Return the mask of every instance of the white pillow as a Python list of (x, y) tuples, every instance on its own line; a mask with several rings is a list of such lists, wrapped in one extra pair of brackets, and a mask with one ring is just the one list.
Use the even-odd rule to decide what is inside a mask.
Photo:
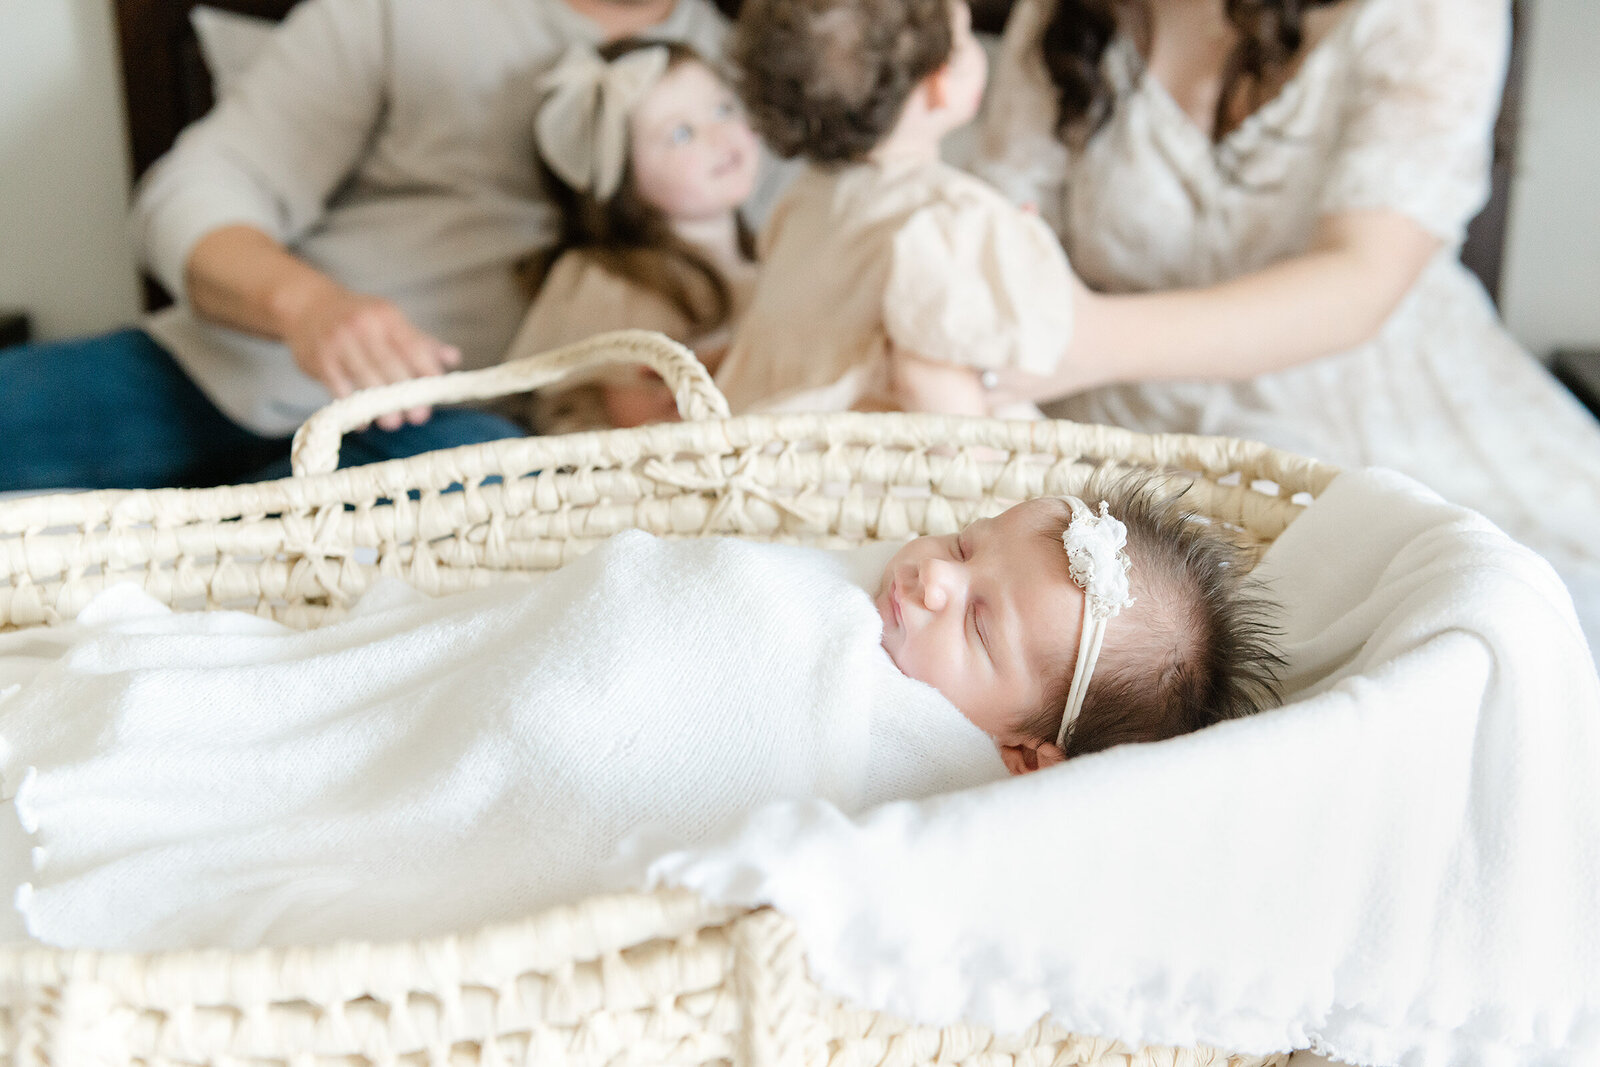
[(203, 6), (195, 6), (190, 13), (190, 20), (198, 39), (202, 55), (213, 80), (214, 95), (220, 96), (249, 66), (276, 27), (276, 23), (270, 20)]

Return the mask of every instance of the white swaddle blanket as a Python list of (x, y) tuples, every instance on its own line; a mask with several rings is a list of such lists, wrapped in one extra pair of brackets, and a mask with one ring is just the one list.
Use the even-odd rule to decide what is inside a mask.
[(662, 858), (654, 876), (738, 904), (772, 903), (795, 920), (818, 982), (856, 1004), (939, 1025), (961, 1018), (1016, 1032), (1046, 1013), (1069, 1029), (1144, 1044), (1205, 1044), (1255, 1054), (1313, 1046), (1348, 1063), (1424, 1067), (1600, 1064), (1600, 687), (1570, 601), (1551, 567), (1480, 518), (1395, 473), (1370, 471), (1342, 474), (1267, 552), (1258, 570), (1284, 604), (1291, 699), (1286, 707), (1157, 744), (1128, 746), (966, 793), (886, 806), (853, 819), (820, 801), (768, 807), (726, 843)]
[(0, 773), (35, 844), (33, 870), (17, 901), (31, 934), (51, 944), (135, 949), (411, 937), (517, 917), (609, 887), (629, 869), (613, 863), (618, 844), (636, 832), (648, 840), (699, 841), (763, 801), (819, 795), (844, 810), (991, 781), (1005, 774), (992, 742), (931, 688), (901, 675), (879, 645), (881, 620), (838, 553), (722, 540), (669, 542), (638, 532), (622, 534), (548, 577), (433, 600), (397, 583), (374, 586), (347, 619), (304, 633), (239, 612), (174, 614), (131, 586), (106, 591), (68, 628), (0, 637), (10, 672), (32, 676), (0, 702)]

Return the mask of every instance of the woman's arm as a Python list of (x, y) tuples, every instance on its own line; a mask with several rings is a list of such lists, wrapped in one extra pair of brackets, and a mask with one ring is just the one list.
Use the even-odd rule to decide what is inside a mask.
[(1000, 389), (1008, 398), (1045, 401), (1105, 384), (1167, 379), (1245, 379), (1355, 347), (1375, 336), (1443, 243), (1408, 216), (1389, 210), (1358, 210), (1323, 217), (1306, 252), (1235, 279), (1207, 287), (1132, 294), (1098, 294), (1081, 287), (1074, 293), (1076, 329), (1056, 372), (1043, 376), (1003, 370)]

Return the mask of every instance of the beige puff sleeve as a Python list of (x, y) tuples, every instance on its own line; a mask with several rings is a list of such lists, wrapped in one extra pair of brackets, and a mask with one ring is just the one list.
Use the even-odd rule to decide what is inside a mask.
[(1457, 244), (1487, 196), (1492, 134), (1508, 53), (1510, 23), (1509, 0), (1368, 0), (1369, 7), (1353, 14), (1358, 19), (1352, 51), (1353, 104), (1333, 156), (1320, 201), (1322, 213), (1375, 208), (1398, 210), (1450, 244)]
[(992, 198), (939, 202), (916, 211), (895, 236), (883, 311), (887, 335), (896, 345), (927, 359), (990, 369), (1011, 368), (1044, 375), (1055, 370), (1073, 335), (1073, 276), (1058, 239), (1042, 220), (1009, 205), (997, 194)]
[[(510, 360), (549, 351), (610, 330), (633, 328), (658, 331), (687, 344), (692, 328), (686, 317), (660, 297), (617, 276), (580, 251), (568, 251), (554, 262), (504, 358)], [(629, 365), (604, 366), (580, 378), (573, 378), (538, 391), (525, 411), (515, 414), (537, 432), (548, 434), (609, 427), (600, 393), (602, 383), (637, 384), (641, 370)]]

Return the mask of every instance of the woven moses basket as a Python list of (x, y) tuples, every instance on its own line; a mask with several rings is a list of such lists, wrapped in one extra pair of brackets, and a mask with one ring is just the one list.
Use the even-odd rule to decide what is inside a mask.
[[(1096, 467), (1155, 467), (1179, 472), (1192, 507), (1265, 547), (1333, 477), (1333, 469), (1259, 445), (1226, 439), (1145, 435), (1082, 424), (884, 414), (728, 418), (726, 404), (692, 354), (657, 335), (629, 331), (496, 368), (385, 387), (337, 401), (308, 421), (294, 441), (294, 479), (206, 490), (112, 491), (27, 498), (0, 505), (0, 629), (46, 626), (71, 618), (108, 583), (132, 580), (179, 609), (246, 608), (304, 628), (335, 618), (381, 573), (437, 595), (555, 568), (625, 527), (681, 536), (717, 534), (838, 546), (949, 530), (1026, 498), (1075, 491)], [(1238, 1065), (1283, 1062), (1200, 1049), (1134, 1048), (1040, 1024), (1022, 1034), (916, 1026), (840, 1003), (810, 982), (793, 926), (778, 912), (711, 906), (683, 890), (595, 898), (506, 925), (418, 942), (139, 955), (27, 947), (0, 950), (0, 1055), (18, 1065), (672, 1064)], [(335, 472), (341, 433), (387, 411), (526, 391), (602, 361), (643, 361), (672, 386), (687, 421), (638, 429), (507, 440)]]

